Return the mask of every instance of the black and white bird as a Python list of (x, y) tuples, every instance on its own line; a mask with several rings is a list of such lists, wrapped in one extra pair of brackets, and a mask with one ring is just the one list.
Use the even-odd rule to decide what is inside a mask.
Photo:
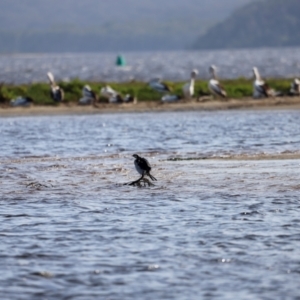
[(96, 100), (97, 102), (97, 97), (95, 93), (91, 88), (89, 85), (85, 85), (82, 90), (82, 95), (83, 97), (79, 100), (78, 104), (83, 105), (95, 104)]
[(182, 90), (184, 99), (186, 99), (188, 100), (192, 98), (194, 94), (194, 90), (195, 80), (198, 73), (198, 70), (194, 69), (191, 73), (190, 81), (183, 85)]
[(101, 87), (100, 93), (102, 96), (109, 99), (109, 98), (117, 95), (118, 93), (108, 85), (105, 85), (102, 89)]
[(33, 99), (29, 97), (24, 97), (20, 96), (16, 98), (11, 100), (10, 103), (10, 105), (14, 107), (21, 106), (25, 107), (29, 106), (33, 103)]
[(49, 73), (48, 71), (47, 76), (50, 82), (50, 95), (53, 100), (57, 102), (59, 102), (63, 101), (64, 97), (64, 93), (63, 89), (62, 89), (57, 85), (56, 85), (53, 74), (50, 71)]
[(213, 96), (221, 97), (222, 98), (226, 98), (227, 96), (227, 94), (225, 90), (222, 86), (217, 79), (216, 74), (216, 68), (213, 64), (212, 66), (210, 66), (209, 70), (211, 77), (211, 78), (208, 83), (208, 87)]
[(254, 78), (253, 87), (253, 98), (263, 98), (271, 96), (275, 93), (274, 92), (264, 80), (262, 80), (259, 72), (257, 68), (258, 67), (253, 67), (252, 71), (253, 71)]
[(133, 155), (133, 156), (135, 159), (134, 163), (135, 167), (139, 174), (141, 174), (141, 177), (138, 181), (142, 180), (144, 177), (145, 176), (149, 176), (152, 181), (157, 181), (157, 179), (153, 176), (150, 173), (151, 169), (151, 165), (149, 164), (148, 160), (136, 154)]
[(123, 99), (124, 103), (137, 103), (137, 98), (129, 94), (128, 95), (127, 93)]
[(169, 86), (165, 83), (162, 82), (160, 78), (155, 78), (149, 81), (149, 86), (153, 89), (158, 92), (163, 93), (171, 92), (171, 90)]
[(103, 97), (107, 98), (109, 103), (123, 103), (123, 99), (120, 94), (108, 85), (105, 85), (105, 87), (101, 88), (100, 93)]
[(123, 97), (119, 94), (115, 94), (113, 95), (108, 99), (109, 101), (109, 103), (115, 103), (115, 104), (119, 103), (123, 103), (124, 101)]
[(100, 93), (103, 97), (107, 98), (109, 103), (136, 103), (137, 101), (137, 99), (133, 96), (129, 94), (126, 94), (124, 98), (120, 93), (113, 89), (108, 85), (104, 86), (106, 87), (101, 88)]
[(292, 83), (291, 82), (291, 86), (290, 93), (288, 93), (292, 96), (299, 96), (300, 94), (300, 80), (297, 78), (296, 77)]

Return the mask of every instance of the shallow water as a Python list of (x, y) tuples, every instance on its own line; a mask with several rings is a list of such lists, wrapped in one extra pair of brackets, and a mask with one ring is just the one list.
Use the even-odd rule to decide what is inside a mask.
[(188, 51), (139, 52), (124, 53), (128, 66), (124, 68), (119, 68), (114, 66), (117, 54), (111, 53), (60, 54), (32, 54), (0, 55), (0, 82), (21, 84), (19, 83), (43, 82), (47, 81), (46, 73), (50, 71), (54, 73), (55, 77), (59, 80), (69, 80), (73, 78), (79, 78), (83, 80), (100, 81), (129, 81), (133, 79), (140, 81), (148, 81), (154, 77), (158, 76), (164, 79), (178, 81), (183, 80), (187, 80), (192, 69), (197, 68), (199, 71), (199, 78), (204, 79), (208, 78), (208, 67), (213, 64), (218, 67), (218, 75), (222, 78), (233, 78), (244, 77), (248, 78), (252, 76), (252, 67), (257, 66), (264, 77), (289, 77), (299, 76), (300, 72), (300, 48), (289, 48), (254, 49), (232, 50)]
[[(0, 283), (1, 299), (226, 299), (298, 299), (299, 295), (300, 187), (299, 160), (226, 160), (227, 156), (235, 157), (241, 154), (245, 157), (273, 154), (298, 153), (300, 146), (299, 111), (261, 112), (233, 112), (157, 113), (80, 116), (0, 118), (0, 176), (1, 194), (0, 232), (1, 238)], [(147, 157), (153, 166), (153, 175), (159, 180), (153, 187), (141, 188), (122, 185), (138, 177), (131, 155), (136, 152)]]

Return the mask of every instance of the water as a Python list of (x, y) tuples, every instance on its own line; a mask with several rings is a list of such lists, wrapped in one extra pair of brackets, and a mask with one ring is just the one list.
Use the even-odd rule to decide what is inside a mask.
[[(157, 113), (78, 116), (1, 118), (0, 171), (1, 198), (0, 229), (1, 268), (0, 283), (1, 299), (299, 299), (300, 231), (300, 186), (299, 159), (259, 159), (263, 156), (297, 154), (300, 147), (299, 111), (250, 112), (223, 112)], [(149, 159), (153, 167), (153, 174), (158, 180), (155, 186), (143, 188), (122, 185), (139, 177), (134, 169), (132, 154), (136, 152)]]
[(160, 76), (162, 78), (175, 81), (186, 80), (189, 78), (190, 71), (196, 67), (199, 71), (199, 78), (208, 79), (208, 68), (211, 64), (215, 64), (218, 68), (218, 73), (221, 78), (231, 78), (244, 77), (248, 78), (252, 76), (252, 67), (257, 66), (264, 77), (289, 77), (299, 76), (300, 72), (300, 48), (273, 48), (268, 49), (223, 50), (197, 51), (133, 52), (126, 53), (125, 56), (129, 66), (125, 68), (119, 68), (114, 66), (117, 54), (107, 53), (65, 54), (39, 54), (0, 55), (0, 82), (15, 84), (47, 81), (46, 73), (52, 71), (58, 80), (69, 80), (73, 78), (79, 78), (83, 80), (98, 81), (128, 81), (133, 80), (144, 81), (148, 81), (154, 77)]

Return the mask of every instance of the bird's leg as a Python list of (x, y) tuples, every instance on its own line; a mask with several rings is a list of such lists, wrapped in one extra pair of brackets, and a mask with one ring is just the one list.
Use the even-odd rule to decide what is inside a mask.
[(143, 180), (145, 184), (144, 186), (146, 186), (147, 183), (148, 185), (149, 186), (154, 186), (154, 185), (151, 181), (146, 178), (143, 178)]
[(127, 185), (134, 185), (139, 184), (141, 180), (143, 180), (145, 173), (144, 175), (144, 171), (142, 175), (138, 180), (137, 180), (130, 183)]

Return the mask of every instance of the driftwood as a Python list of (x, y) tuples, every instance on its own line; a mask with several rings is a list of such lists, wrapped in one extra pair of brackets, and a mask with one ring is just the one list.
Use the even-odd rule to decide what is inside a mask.
[(154, 186), (154, 184), (146, 178), (144, 178), (144, 174), (142, 177), (137, 180), (127, 183), (123, 184), (126, 185), (141, 187), (146, 187), (148, 184), (149, 188), (150, 186)]
[(42, 188), (48, 188), (53, 187), (50, 183), (50, 187), (49, 185), (42, 184), (38, 182), (32, 182), (26, 185), (27, 188), (30, 188), (28, 187), (33, 188), (37, 190), (40, 190)]

